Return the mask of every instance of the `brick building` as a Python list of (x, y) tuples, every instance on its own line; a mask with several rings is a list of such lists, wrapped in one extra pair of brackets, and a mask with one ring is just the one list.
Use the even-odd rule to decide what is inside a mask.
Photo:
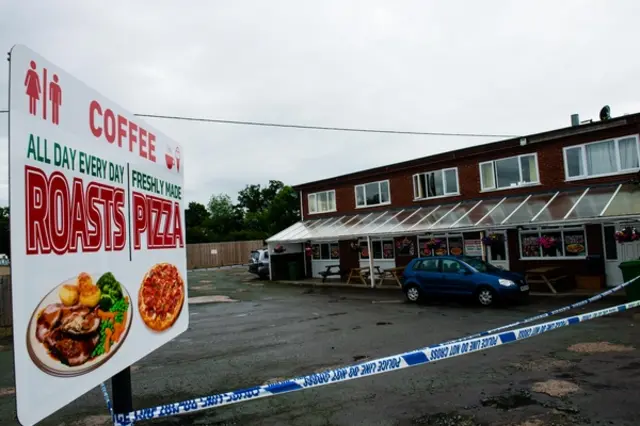
[[(640, 258), (640, 240), (618, 244), (614, 233), (627, 226), (635, 226), (640, 219), (640, 186), (638, 182), (640, 167), (640, 113), (584, 124), (575, 123), (570, 127), (467, 148), (299, 185), (295, 187), (301, 198), (301, 221), (266, 240), (270, 248), (281, 244), (287, 251), (272, 255), (272, 279), (283, 276), (285, 262), (298, 261), (305, 277), (318, 277), (327, 265), (340, 265), (342, 270), (371, 265), (386, 268), (406, 265), (413, 257), (458, 254), (481, 257), (496, 266), (523, 273), (538, 267), (557, 267), (568, 279), (565, 286), (613, 286), (623, 281), (618, 265), (621, 261)], [(541, 237), (548, 237), (556, 242), (547, 247)]]

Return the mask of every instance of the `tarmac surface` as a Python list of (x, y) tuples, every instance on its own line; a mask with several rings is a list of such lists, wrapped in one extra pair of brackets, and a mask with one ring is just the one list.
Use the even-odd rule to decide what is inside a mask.
[[(426, 365), (346, 382), (238, 404), (189, 415), (137, 423), (141, 425), (366, 425), (497, 426), (640, 425), (640, 410), (636, 407), (640, 376), (640, 324), (631, 311), (552, 331), (528, 340)], [(470, 304), (443, 301), (419, 305), (403, 304), (401, 292), (379, 292), (356, 289), (316, 289), (288, 286), (256, 280), (242, 268), (189, 273), (191, 327), (186, 333), (132, 366), (134, 408), (143, 408), (261, 384), (411, 350), (488, 329), (543, 312), (568, 302), (564, 299), (535, 299), (529, 305), (487, 310)], [(110, 419), (98, 387), (40, 423), (47, 426), (108, 425)], [(16, 425), (12, 340), (0, 337), (0, 425)], [(612, 298), (577, 311), (591, 311), (622, 302), (620, 298)]]

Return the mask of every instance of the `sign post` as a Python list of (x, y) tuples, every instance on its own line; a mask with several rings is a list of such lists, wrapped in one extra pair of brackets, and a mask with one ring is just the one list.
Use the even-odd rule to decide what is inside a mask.
[(16, 392), (18, 420), (24, 425), (33, 425), (112, 376), (115, 412), (131, 411), (131, 383), (129, 366), (185, 331), (189, 320), (187, 297), (183, 191), (185, 162), (178, 144), (27, 47), (18, 45), (10, 53), (9, 177), (10, 181), (12, 279)]

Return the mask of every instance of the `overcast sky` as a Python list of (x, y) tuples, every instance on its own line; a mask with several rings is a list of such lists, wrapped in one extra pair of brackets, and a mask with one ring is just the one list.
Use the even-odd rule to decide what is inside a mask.
[[(25, 44), (133, 113), (145, 113), (312, 125), (421, 131), (526, 134), (568, 126), (571, 113), (580, 113), (581, 119), (596, 118), (602, 105), (610, 104), (613, 116), (640, 111), (640, 57), (638, 53), (640, 2), (636, 0), (594, 1), (484, 1), (252, 1), (80, 1), (0, 0), (0, 45), (6, 53), (15, 43)], [(491, 138), (409, 136), (284, 129), (148, 119), (155, 126), (183, 144), (186, 164), (186, 194), (189, 201), (206, 202), (212, 193), (227, 193), (233, 197), (248, 183), (266, 184), (269, 178), (295, 184), (495, 140)], [(7, 113), (0, 115), (0, 204), (7, 204)], [(8, 62), (0, 68), (0, 110), (7, 106)]]

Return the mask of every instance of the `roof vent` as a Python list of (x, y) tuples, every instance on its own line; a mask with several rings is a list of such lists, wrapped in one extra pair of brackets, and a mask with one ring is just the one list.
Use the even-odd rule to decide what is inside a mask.
[(572, 127), (575, 127), (580, 125), (579, 116), (579, 114), (572, 114), (571, 117), (571, 123)]

